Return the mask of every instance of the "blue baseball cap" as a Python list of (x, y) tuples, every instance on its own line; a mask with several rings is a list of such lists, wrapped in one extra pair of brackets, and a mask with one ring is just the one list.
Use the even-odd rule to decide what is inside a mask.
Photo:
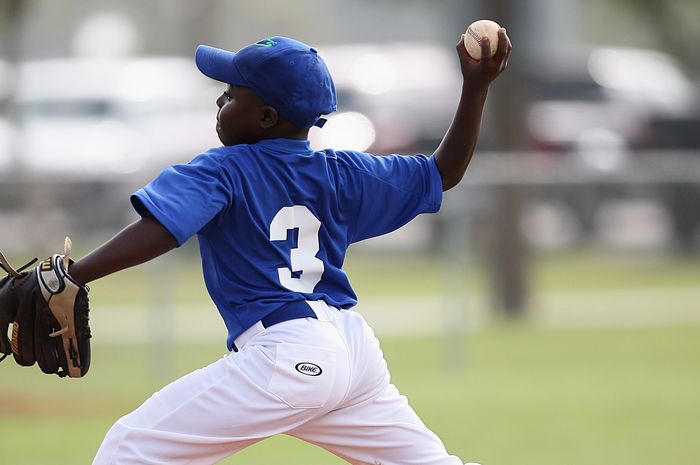
[(328, 68), (315, 49), (297, 40), (278, 36), (269, 38), (247, 46), (237, 52), (233, 52), (201, 44), (196, 50), (195, 61), (198, 69), (205, 75), (215, 80), (233, 85), (250, 88), (266, 103), (274, 107), (286, 119), (303, 128), (315, 126), (322, 127), (326, 120), (320, 116), (329, 114), (336, 110), (337, 105), (335, 87)]

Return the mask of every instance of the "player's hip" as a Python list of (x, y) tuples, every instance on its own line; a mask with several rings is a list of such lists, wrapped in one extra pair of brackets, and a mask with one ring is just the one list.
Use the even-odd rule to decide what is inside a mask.
[[(320, 386), (323, 377), (334, 378), (334, 391), (343, 391), (343, 395), (336, 400), (341, 403), (361, 397), (387, 383), (389, 378), (386, 364), (377, 339), (372, 330), (359, 313), (348, 310), (342, 310), (329, 306), (322, 301), (307, 302), (313, 310), (315, 318), (298, 318), (278, 323), (266, 328), (259, 324), (244, 332), (234, 343), (239, 347), (241, 355), (253, 351), (263, 354), (271, 364), (268, 368), (271, 372), (270, 385), (287, 383), (293, 380), (301, 380), (302, 384)], [(232, 354), (234, 360), (245, 359)]]

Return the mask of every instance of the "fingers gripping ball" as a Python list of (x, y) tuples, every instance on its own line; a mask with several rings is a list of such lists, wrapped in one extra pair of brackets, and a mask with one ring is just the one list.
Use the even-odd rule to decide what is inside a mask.
[[(90, 363), (90, 341), (88, 288), (74, 281), (68, 273), (70, 247), (68, 242), (65, 255), (56, 254), (43, 261), (32, 271), (19, 273), (11, 268), (5, 260), (3, 268), (10, 274), (0, 281), (0, 349), (5, 356), (11, 353), (18, 364), (24, 366), (38, 365), (43, 372), (60, 376), (81, 377), (87, 373)], [(8, 339), (7, 333), (10, 323), (12, 327), (11, 343)]]
[(499, 41), (498, 32), (501, 28), (499, 24), (491, 20), (484, 19), (473, 22), (468, 27), (464, 35), (464, 44), (469, 55), (473, 58), (477, 60), (481, 59), (482, 55), (481, 46), (481, 42), (484, 37), (489, 38), (490, 52), (490, 56), (494, 56), (497, 50)]

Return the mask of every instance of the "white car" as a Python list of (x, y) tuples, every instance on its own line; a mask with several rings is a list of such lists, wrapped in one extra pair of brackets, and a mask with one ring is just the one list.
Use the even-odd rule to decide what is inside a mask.
[(190, 59), (166, 57), (119, 60), (92, 60), (70, 58), (29, 61), (18, 64), (17, 84), (14, 100), (19, 127), (19, 168), (34, 173), (59, 173), (65, 176), (92, 176), (97, 178), (136, 172), (148, 166), (185, 161), (218, 142), (214, 131), (216, 108), (214, 102), (217, 90), (196, 69)]
[(599, 143), (618, 144), (634, 148), (652, 148), (657, 145), (653, 128), (654, 121), (681, 121), (698, 114), (698, 90), (673, 58), (660, 51), (631, 48), (600, 48), (587, 52), (570, 52), (561, 57), (544, 57), (544, 62), (533, 64), (533, 101), (527, 113), (527, 125), (536, 148), (547, 150), (570, 151), (593, 140)]

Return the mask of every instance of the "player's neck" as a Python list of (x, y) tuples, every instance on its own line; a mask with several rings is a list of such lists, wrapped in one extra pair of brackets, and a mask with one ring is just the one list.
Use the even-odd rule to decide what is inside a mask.
[(278, 126), (274, 128), (270, 128), (266, 133), (262, 139), (274, 139), (281, 138), (297, 140), (307, 140), (308, 138), (309, 129), (302, 129), (295, 127), (290, 127)]

